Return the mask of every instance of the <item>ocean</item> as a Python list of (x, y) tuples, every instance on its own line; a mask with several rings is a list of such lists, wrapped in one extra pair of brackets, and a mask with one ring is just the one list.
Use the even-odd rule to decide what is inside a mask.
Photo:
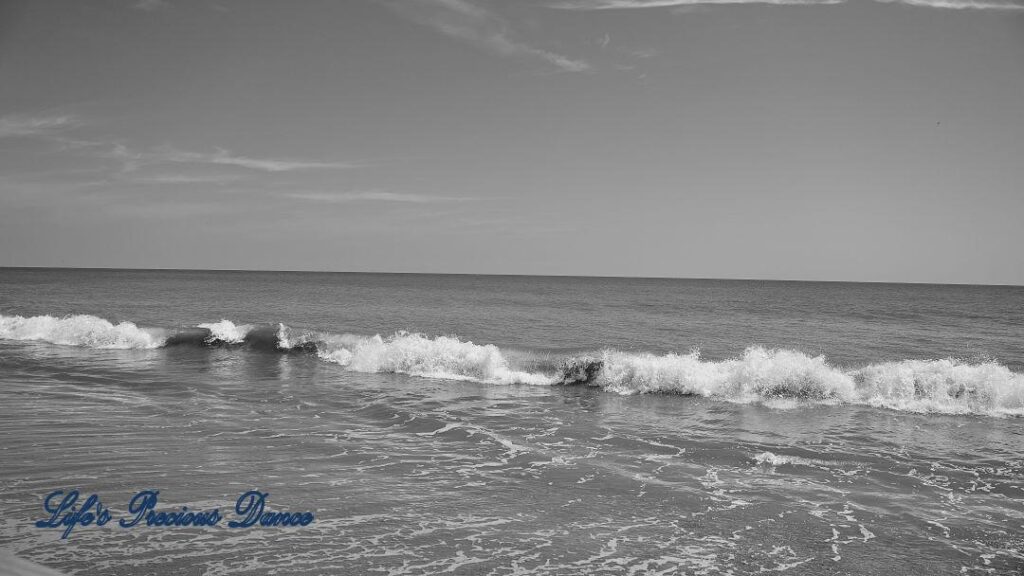
[[(67, 574), (175, 574), (1023, 574), (1024, 557), (1024, 287), (706, 280), (335, 273), (41, 269), (0, 269), (0, 549)], [(95, 495), (119, 518), (139, 491), (159, 490), (159, 510), (218, 510), (229, 516), (239, 495), (254, 489), (267, 494), (267, 509), (312, 512), (316, 519), (306, 526), (77, 526), (63, 539), (62, 529), (39, 527), (47, 494), (72, 490)]]

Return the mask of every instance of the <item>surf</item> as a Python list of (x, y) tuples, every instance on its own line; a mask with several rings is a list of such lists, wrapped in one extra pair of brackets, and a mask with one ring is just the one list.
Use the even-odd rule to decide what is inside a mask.
[(693, 396), (738, 403), (786, 404), (859, 404), (905, 412), (1005, 416), (1024, 416), (1024, 376), (993, 360), (971, 362), (958, 359), (913, 359), (873, 363), (851, 368), (832, 365), (823, 354), (815, 356), (794, 350), (750, 346), (738, 357), (721, 360), (704, 359), (697, 350), (682, 354), (657, 354), (609, 349), (551, 361), (542, 356), (459, 339), (455, 336), (435, 336), (405, 332), (373, 336), (299, 329), (284, 325), (237, 324), (226, 319), (173, 330), (142, 327), (127, 321), (116, 324), (105, 319), (88, 315), (22, 317), (0, 315), (0, 339), (38, 342), (98, 349), (153, 349), (170, 346), (244, 348), (264, 352), (311, 355), (352, 372), (405, 374), (409, 376), (500, 385), (591, 386), (616, 394), (667, 394)]

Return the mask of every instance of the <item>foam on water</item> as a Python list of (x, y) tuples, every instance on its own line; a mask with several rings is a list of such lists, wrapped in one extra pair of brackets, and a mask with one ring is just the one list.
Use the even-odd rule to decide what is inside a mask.
[(781, 454), (777, 454), (770, 451), (764, 451), (754, 456), (754, 459), (759, 465), (771, 467), (788, 466), (804, 466), (824, 468), (828, 468), (841, 465), (851, 465), (847, 462), (831, 461), (820, 459)]
[(800, 398), (818, 400), (853, 401), (856, 396), (855, 386), (851, 379), (840, 371), (828, 365), (823, 357), (810, 357), (800, 352), (787, 350), (770, 350), (760, 347), (751, 347), (740, 358), (717, 362), (702, 360), (696, 351), (686, 355), (665, 355), (641, 354), (607, 351), (602, 356), (603, 368), (594, 382), (604, 389), (624, 394), (661, 392), (720, 398), (740, 402), (777, 398)]
[(76, 315), (59, 318), (47, 315), (29, 317), (0, 315), (0, 339), (31, 341), (40, 341), (63, 345), (81, 346), (102, 349), (133, 349), (156, 348), (162, 346), (167, 339), (157, 330), (152, 331), (140, 328), (131, 322), (122, 322), (116, 325), (104, 319), (88, 315)]
[(803, 464), (802, 459), (795, 457), (782, 455), (778, 455), (770, 451), (766, 451), (756, 455), (754, 459), (758, 464), (775, 467), (776, 466)]
[(95, 348), (155, 348), (171, 342), (246, 344), (255, 349), (315, 353), (319, 358), (355, 372), (408, 374), (414, 376), (498, 384), (584, 384), (621, 394), (663, 393), (699, 396), (739, 403), (762, 403), (772, 407), (794, 407), (805, 404), (859, 404), (910, 412), (954, 414), (1024, 415), (1024, 376), (994, 361), (968, 362), (955, 359), (907, 360), (871, 364), (851, 369), (831, 365), (824, 356), (812, 356), (793, 350), (752, 347), (736, 358), (717, 361), (702, 359), (699, 353), (661, 355), (607, 350), (600, 353), (566, 359), (554, 366), (522, 352), (506, 354), (496, 346), (476, 344), (453, 337), (401, 332), (385, 337), (297, 330), (280, 323), (276, 329), (223, 321), (196, 326), (209, 333), (200, 341), (176, 336), (189, 333), (142, 328), (128, 321), (116, 325), (95, 316), (77, 315), (60, 318), (49, 316), (0, 316), (0, 339), (29, 340)]
[(398, 333), (385, 338), (378, 335), (347, 342), (336, 341), (331, 345), (318, 350), (318, 357), (359, 372), (371, 372), (400, 373), (418, 376), (447, 379), (468, 380), (499, 384), (553, 384), (555, 379), (551, 376), (510, 369), (509, 363), (495, 345), (479, 345), (448, 336), (428, 337), (420, 334)]
[(1024, 374), (1015, 373), (994, 361), (972, 364), (953, 359), (935, 360), (908, 360), (875, 364), (853, 371), (849, 375), (857, 382), (861, 403), (903, 411), (956, 414), (979, 413), (1017, 415), (1024, 415)]
[(246, 335), (255, 327), (249, 324), (237, 325), (228, 320), (222, 319), (220, 322), (199, 324), (197, 327), (206, 329), (210, 331), (210, 335), (206, 339), (206, 343), (214, 343), (237, 344), (244, 342)]
[(669, 354), (664, 356), (605, 351), (599, 359), (603, 367), (588, 383), (622, 394), (651, 393), (672, 393), (701, 396), (737, 402), (775, 402), (792, 399), (822, 403), (855, 403), (911, 412), (957, 414), (1024, 415), (1024, 376), (994, 361), (971, 363), (956, 359), (908, 360), (873, 364), (850, 370), (830, 365), (823, 356), (810, 356), (797, 351), (751, 347), (739, 358), (720, 361), (702, 360), (696, 351), (686, 355)]

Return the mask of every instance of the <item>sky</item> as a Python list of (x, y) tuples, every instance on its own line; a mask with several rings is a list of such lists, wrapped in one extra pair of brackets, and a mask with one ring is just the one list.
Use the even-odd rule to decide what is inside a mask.
[(362, 0), (328, 1), (184, 0), (12, 1), (0, 2), (0, 266), (45, 266), (476, 273), (1024, 284), (1024, 0)]

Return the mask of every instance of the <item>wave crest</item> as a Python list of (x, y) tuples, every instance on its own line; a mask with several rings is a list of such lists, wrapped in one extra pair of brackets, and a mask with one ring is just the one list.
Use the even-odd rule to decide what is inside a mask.
[(400, 373), (416, 376), (497, 384), (583, 384), (622, 394), (662, 393), (700, 396), (733, 402), (795, 407), (803, 403), (858, 404), (920, 413), (1011, 415), (1024, 416), (1024, 376), (994, 361), (970, 363), (954, 359), (885, 361), (849, 370), (829, 364), (824, 356), (812, 356), (793, 350), (752, 347), (736, 358), (717, 361), (701, 359), (699, 352), (660, 355), (610, 350), (553, 363), (544, 357), (461, 340), (455, 337), (400, 332), (387, 337), (329, 333), (295, 329), (279, 323), (276, 327), (234, 323), (226, 320), (173, 331), (141, 328), (128, 321), (118, 324), (90, 315), (21, 317), (0, 315), (0, 339), (29, 340), (95, 348), (155, 348), (167, 345), (198, 345), (241, 344), (253, 350), (311, 354), (352, 371), (374, 373)]
[(166, 340), (158, 331), (148, 331), (137, 326), (131, 322), (122, 322), (116, 325), (104, 319), (89, 315), (74, 315), (61, 318), (46, 315), (25, 318), (21, 316), (0, 316), (0, 338), (4, 339), (28, 341), (40, 341), (63, 345), (82, 346), (101, 349), (139, 349), (156, 348), (162, 346)]
[(642, 393), (671, 393), (719, 398), (743, 402), (777, 398), (849, 401), (855, 399), (855, 387), (852, 379), (837, 369), (829, 366), (823, 357), (810, 357), (800, 352), (787, 350), (770, 350), (760, 347), (753, 347), (746, 350), (741, 358), (716, 362), (702, 360), (696, 351), (686, 355), (667, 354), (663, 356), (606, 351), (602, 358), (604, 367), (595, 382), (603, 388), (623, 394)]
[(346, 341), (335, 341), (333, 346), (318, 349), (318, 356), (323, 359), (344, 366), (353, 371), (366, 372), (402, 373), (417, 376), (462, 380), (473, 380), (487, 383), (506, 384), (518, 383), (527, 384), (553, 384), (556, 380), (551, 376), (510, 369), (509, 363), (495, 345), (479, 345), (447, 336), (429, 337), (422, 335), (401, 332), (386, 338), (377, 336)]
[(238, 325), (228, 320), (222, 319), (220, 322), (199, 324), (197, 327), (209, 330), (210, 334), (204, 341), (209, 344), (219, 343), (230, 344), (239, 344), (244, 342), (247, 335), (255, 326), (247, 324)]
[(928, 413), (937, 412), (955, 414), (978, 413), (998, 413), (1024, 415), (1024, 377), (993, 361), (971, 364), (955, 359), (936, 360), (910, 360), (873, 364), (851, 372), (851, 376), (857, 383), (862, 402), (874, 406), (906, 411)]

